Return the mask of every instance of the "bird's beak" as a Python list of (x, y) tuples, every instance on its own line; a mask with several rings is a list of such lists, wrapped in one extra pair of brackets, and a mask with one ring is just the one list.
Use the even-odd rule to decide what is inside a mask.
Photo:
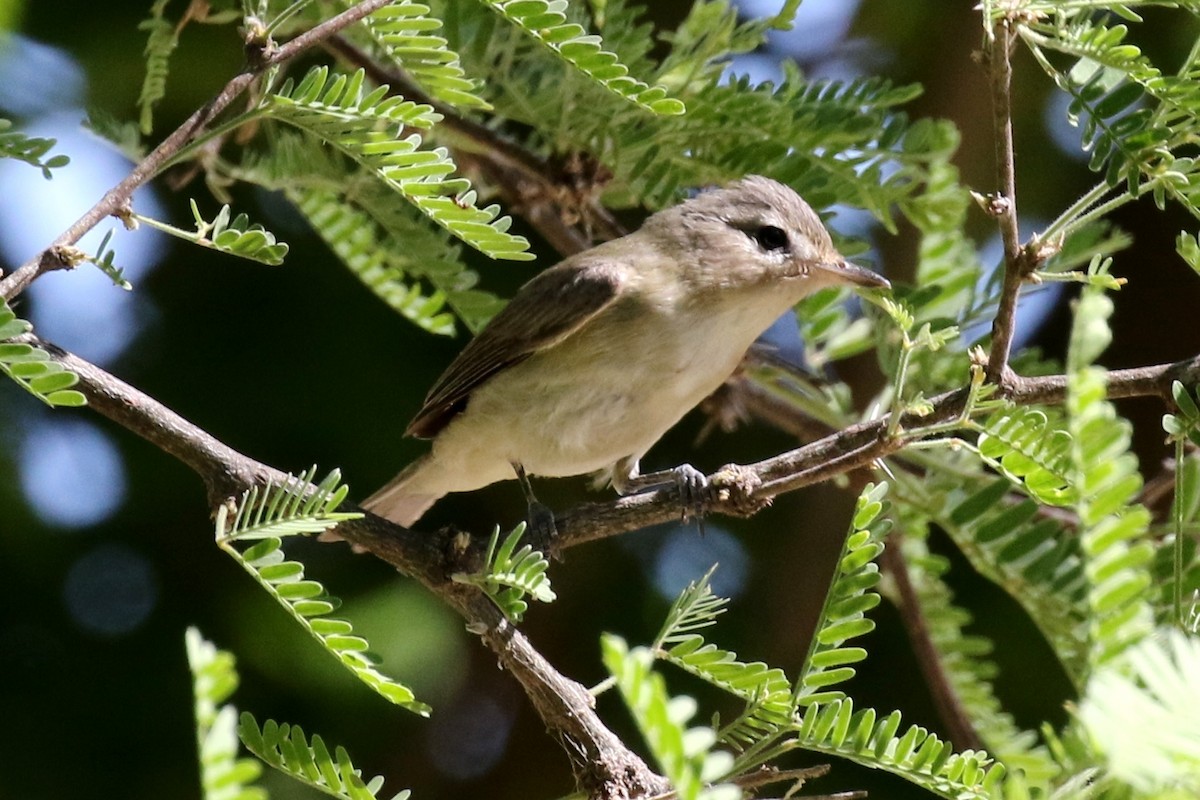
[(822, 264), (821, 268), (835, 278), (837, 282), (851, 285), (862, 288), (891, 290), (891, 283), (876, 272), (861, 266), (843, 260), (839, 262)]

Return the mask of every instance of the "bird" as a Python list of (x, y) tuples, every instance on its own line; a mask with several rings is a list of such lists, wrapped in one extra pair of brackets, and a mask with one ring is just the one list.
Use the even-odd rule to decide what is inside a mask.
[(526, 476), (562, 477), (592, 474), (622, 495), (675, 481), (686, 498), (705, 487), (705, 476), (687, 463), (662, 473), (640, 474), (639, 461), (664, 434), (732, 374), (757, 337), (803, 297), (829, 285), (888, 290), (890, 284), (879, 274), (844, 260), (817, 214), (792, 188), (767, 177), (751, 175), (694, 196), (648, 217), (637, 231), (569, 257), (530, 279), (466, 346), (434, 384), (406, 430), (408, 436), (432, 440), (430, 449), (364, 502), (365, 509), (409, 528), (444, 494), (472, 491), (515, 476), (522, 484), (532, 517), (549, 512), (537, 503)]

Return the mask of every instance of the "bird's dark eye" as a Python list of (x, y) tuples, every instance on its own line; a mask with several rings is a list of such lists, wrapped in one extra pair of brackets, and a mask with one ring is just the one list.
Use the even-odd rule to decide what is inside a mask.
[(767, 251), (774, 251), (786, 249), (789, 244), (787, 233), (779, 227), (768, 225), (764, 225), (753, 231), (751, 235), (761, 248)]

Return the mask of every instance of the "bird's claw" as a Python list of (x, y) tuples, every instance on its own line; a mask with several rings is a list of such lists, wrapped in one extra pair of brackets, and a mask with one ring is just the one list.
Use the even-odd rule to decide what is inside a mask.
[(682, 517), (685, 522), (692, 517), (698, 519), (703, 516), (708, 493), (709, 483), (705, 474), (689, 464), (683, 464), (672, 469), (676, 486), (679, 492), (682, 508)]

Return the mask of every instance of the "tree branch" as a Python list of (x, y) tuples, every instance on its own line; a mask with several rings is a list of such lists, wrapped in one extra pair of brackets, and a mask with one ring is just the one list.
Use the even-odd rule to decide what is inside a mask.
[[(743, 466), (729, 465), (708, 477), (713, 489), (699, 511), (744, 516), (754, 513), (777, 495), (807, 486), (867, 465), (897, 451), (914, 440), (909, 436), (887, 437), (888, 416), (873, 421), (861, 423), (769, 459)], [(557, 536), (550, 546), (550, 553), (559, 557), (569, 547), (681, 518), (681, 499), (673, 486), (604, 503), (582, 504), (556, 517)], [(1200, 355), (1180, 362), (1108, 372), (1107, 381), (1109, 396), (1114, 399), (1142, 396), (1170, 397), (1171, 382), (1176, 379), (1190, 385), (1200, 382)], [(1019, 405), (1063, 403), (1066, 395), (1066, 375), (1021, 378), (1007, 369), (1003, 376), (1007, 399)], [(906, 416), (902, 421), (901, 430), (947, 422), (962, 413), (968, 390), (960, 389), (931, 398), (932, 412), (924, 417)]]
[(986, 374), (989, 381), (1003, 386), (1013, 337), (1019, 291), (1029, 272), (1029, 265), (1020, 245), (1016, 202), (1015, 165), (1011, 102), (1011, 56), (1016, 37), (1015, 29), (1008, 18), (1000, 18), (994, 25), (987, 61), (991, 82), (994, 139), (997, 176), (997, 194), (990, 198), (989, 211), (997, 217), (1004, 251), (1004, 277), (997, 314), (993, 322), (991, 348)]
[(364, 0), (349, 9), (300, 34), (285, 44), (275, 47), (270, 43), (247, 42), (248, 66), (228, 82), (213, 99), (190, 116), (133, 168), (129, 174), (51, 243), (47, 248), (0, 281), (0, 297), (9, 301), (43, 273), (72, 266), (63, 253), (63, 248), (74, 244), (106, 217), (119, 213), (130, 204), (134, 191), (150, 179), (214, 120), (265, 71), (289, 59), (324, 40), (386, 5), (391, 0)]
[(881, 558), (896, 586), (898, 610), (938, 715), (947, 727), (947, 734), (956, 751), (984, 749), (984, 745), (957, 693), (949, 680), (940, 654), (932, 639), (920, 602), (897, 538), (905, 534), (897, 530), (891, 536)]
[[(601, 723), (585, 688), (557, 672), (519, 631), (512, 627), (478, 590), (448, 580), (448, 565), (462, 565), (465, 553), (453, 554), (452, 532), (436, 535), (414, 532), (367, 513), (362, 519), (340, 524), (338, 534), (420, 581), (462, 615), (521, 684), (539, 716), (568, 753), (580, 785), (597, 798), (641, 796), (663, 792), (666, 784)], [(175, 457), (195, 471), (207, 485), (213, 505), (267, 480), (282, 481), (284, 473), (237, 452), (157, 401), (93, 365), (30, 333), (16, 339), (45, 349), (51, 358), (79, 376), (78, 387), (93, 409)], [(759, 509), (774, 496), (864, 466), (903, 447), (905, 437), (887, 437), (887, 418), (855, 425), (779, 456), (746, 466), (729, 465), (710, 477), (715, 489), (702, 511), (747, 515)], [(678, 517), (681, 502), (674, 487), (605, 503), (582, 505), (557, 518), (559, 532), (550, 549), (554, 555), (580, 543), (623, 533)], [(1200, 382), (1199, 356), (1181, 362), (1107, 373), (1110, 397), (1169, 396), (1171, 381)], [(1031, 378), (1011, 376), (1009, 397), (1018, 404), (1059, 403), (1065, 399), (1065, 375)], [(966, 389), (934, 397), (932, 414), (904, 421), (927, 425), (951, 420), (962, 411)], [(468, 559), (481, 542), (465, 547)]]
[[(567, 752), (581, 787), (597, 798), (623, 798), (661, 793), (667, 782), (653, 772), (610, 731), (597, 716), (586, 688), (557, 672), (520, 631), (507, 622), (493, 604), (477, 589), (451, 581), (446, 572), (448, 538), (412, 531), (367, 513), (363, 518), (339, 525), (338, 535), (420, 581), (457, 611), (521, 684), (538, 714)], [(80, 377), (76, 388), (86, 395), (90, 408), (180, 460), (204, 480), (213, 506), (267, 481), (282, 483), (286, 474), (239, 453), (157, 401), (96, 366), (30, 333), (14, 339), (43, 348), (51, 358)]]

